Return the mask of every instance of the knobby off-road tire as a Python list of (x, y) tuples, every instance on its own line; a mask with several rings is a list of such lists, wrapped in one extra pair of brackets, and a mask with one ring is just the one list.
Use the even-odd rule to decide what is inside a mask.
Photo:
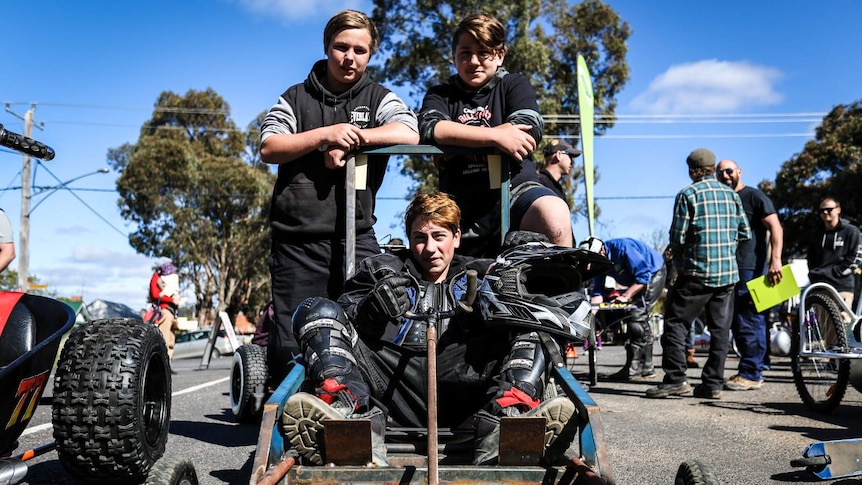
[(198, 485), (198, 478), (193, 464), (188, 458), (174, 457), (167, 457), (158, 461), (153, 467), (144, 485)]
[(838, 348), (846, 348), (848, 343), (842, 313), (837, 304), (830, 296), (822, 293), (811, 293), (806, 299), (806, 306), (812, 318), (805, 317), (809, 321), (795, 322), (792, 341), (791, 368), (797, 392), (804, 404), (813, 411), (825, 413), (831, 412), (839, 405), (845, 394), (849, 382), (850, 364), (849, 359), (830, 359), (813, 356), (799, 357), (799, 332), (808, 332), (811, 350), (822, 351)]
[(694, 460), (684, 462), (679, 466), (674, 483), (676, 485), (718, 485), (718, 482), (709, 468), (704, 463)]
[(53, 395), (52, 423), (60, 461), (70, 474), (83, 481), (104, 483), (141, 483), (154, 464), (164, 454), (170, 420), (171, 390), (170, 366), (164, 341), (157, 327), (137, 319), (115, 318), (96, 321), (78, 328), (71, 333), (61, 354), (56, 372)]
[(268, 376), (267, 367), (267, 357), (266, 348), (253, 344), (239, 346), (234, 355), (231, 369), (230, 382), (230, 403), (232, 412), (240, 422), (253, 422), (261, 416), (265, 399), (266, 385)]

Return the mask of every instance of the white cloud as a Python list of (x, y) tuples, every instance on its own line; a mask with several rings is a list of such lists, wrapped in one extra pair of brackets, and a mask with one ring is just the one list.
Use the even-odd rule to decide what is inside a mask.
[(370, 14), (372, 4), (366, 0), (320, 0), (316, 1), (296, 0), (236, 0), (240, 5), (248, 10), (257, 14), (273, 15), (281, 17), (285, 20), (295, 21), (317, 16), (330, 16), (344, 9), (351, 9), (363, 11)]
[(652, 81), (647, 91), (637, 96), (632, 103), (632, 108), (639, 112), (658, 114), (705, 113), (730, 113), (755, 107), (768, 106), (780, 103), (783, 98), (774, 88), (774, 84), (782, 75), (781, 71), (770, 67), (754, 65), (743, 61), (734, 62), (713, 59), (672, 66)]

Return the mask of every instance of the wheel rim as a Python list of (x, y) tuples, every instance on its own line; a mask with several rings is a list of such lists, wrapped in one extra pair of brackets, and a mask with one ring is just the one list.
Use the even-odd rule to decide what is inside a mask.
[[(815, 356), (803, 356), (795, 355), (794, 360), (794, 376), (799, 394), (805, 404), (814, 410), (827, 412), (837, 407), (845, 392), (849, 371), (849, 362), (842, 359), (833, 359)], [(848, 345), (844, 329), (843, 315), (828, 295), (812, 294), (808, 305), (809, 313), (799, 325), (799, 331), (804, 332), (807, 342), (807, 350), (814, 352), (841, 351)]]
[[(238, 358), (234, 360), (231, 375), (230, 397), (232, 405), (236, 408), (239, 406), (239, 398), (242, 394), (244, 384), (244, 380), (242, 371), (241, 354), (238, 353)], [(239, 409), (233, 409), (236, 413)]]
[(144, 436), (148, 446), (155, 447), (159, 446), (160, 438), (167, 427), (168, 399), (169, 389), (165, 362), (154, 354), (149, 360), (144, 373), (143, 392), (144, 403), (143, 408), (142, 424), (144, 431)]

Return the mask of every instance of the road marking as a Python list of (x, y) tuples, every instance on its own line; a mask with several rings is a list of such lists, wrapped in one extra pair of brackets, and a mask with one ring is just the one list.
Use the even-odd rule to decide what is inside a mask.
[(224, 377), (219, 379), (188, 388), (183, 390), (172, 393), (172, 396), (176, 396), (192, 392), (214, 385), (222, 383), (228, 381), (231, 377)]
[[(197, 391), (201, 389), (222, 383), (228, 381), (231, 377), (225, 377), (218, 379), (178, 391), (172, 393), (172, 397)], [(45, 423), (37, 426), (29, 427), (20, 434), (24, 436), (43, 431), (52, 429), (52, 423)]]

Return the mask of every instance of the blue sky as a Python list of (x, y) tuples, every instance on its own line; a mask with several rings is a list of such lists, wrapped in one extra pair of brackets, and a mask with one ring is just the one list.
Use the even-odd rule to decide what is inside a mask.
[[(782, 163), (801, 150), (822, 117), (836, 104), (846, 104), (860, 98), (862, 40), (846, 19), (862, 18), (862, 3), (851, 0), (810, 1), (712, 2), (614, 0), (608, 2), (632, 26), (628, 58), (632, 78), (618, 98), (619, 124), (595, 142), (595, 159), (600, 176), (594, 191), (602, 212), (594, 235), (604, 238), (629, 236), (643, 238), (670, 225), (673, 195), (689, 182), (684, 161), (691, 149), (705, 147), (740, 164), (747, 185), (774, 178)], [(84, 2), (8, 0), (0, 40), (4, 53), (0, 71), (0, 101), (21, 116), (36, 102), (35, 121), (44, 123), (44, 130), (34, 129), (33, 136), (55, 148), (58, 157), (36, 169), (34, 186), (49, 187), (107, 166), (106, 151), (137, 140), (139, 128), (151, 115), (154, 102), (163, 90), (179, 93), (213, 88), (231, 105), (233, 122), (244, 128), (258, 113), (269, 108), (285, 88), (304, 79), (312, 63), (322, 56), (322, 29), (330, 15), (344, 8), (372, 9), (369, 1), (209, 0), (130, 2)], [(118, 214), (115, 186), (116, 172), (87, 176), (70, 184), (74, 192), (60, 190), (35, 196), (31, 215), (30, 271), (61, 296), (82, 295), (86, 301), (101, 298), (143, 308), (152, 259), (136, 254), (126, 240), (132, 229)], [(11, 218), (17, 243), (20, 214), (21, 156), (0, 148), (0, 205)], [(392, 172), (381, 192), (377, 235), (404, 236), (395, 215), (404, 209), (405, 182)], [(23, 132), (23, 122), (12, 113), (1, 111), (0, 121), (8, 130)], [(588, 228), (582, 220), (574, 226), (577, 240), (587, 236)], [(416, 107), (421, 100), (407, 100)]]

